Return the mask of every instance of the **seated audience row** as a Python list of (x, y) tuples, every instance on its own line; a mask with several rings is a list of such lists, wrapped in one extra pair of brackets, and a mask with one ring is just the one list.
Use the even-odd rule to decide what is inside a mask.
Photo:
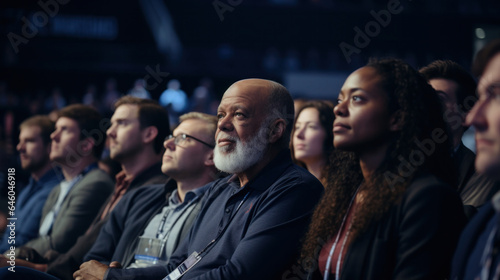
[[(117, 101), (110, 128), (106, 128), (97, 112), (85, 105), (71, 105), (60, 111), (49, 146), (47, 136), (53, 124), (38, 116), (23, 123), (18, 147), (24, 168), (32, 172), (32, 183), (20, 199), (26, 206), (32, 193), (48, 196), (40, 216), (30, 225), (39, 235), (26, 237), (24, 246), (6, 247), (0, 277), (4, 279), (388, 279), (486, 279), (497, 279), (500, 263), (497, 247), (500, 195), (496, 195), (500, 154), (497, 98), (500, 79), (500, 40), (496, 40), (479, 53), (474, 64), (480, 78), (477, 88), (479, 99), (474, 105), (475, 80), (462, 68), (452, 61), (437, 61), (417, 71), (403, 61), (394, 59), (373, 60), (347, 77), (334, 105), (320, 101), (310, 102), (298, 109), (295, 121), (293, 100), (285, 87), (273, 81), (257, 79), (242, 80), (231, 85), (223, 95), (216, 117), (195, 112), (182, 115), (180, 123), (169, 137), (168, 114), (157, 102), (128, 96)], [(109, 140), (110, 156), (122, 165), (113, 190), (111, 180), (96, 164), (106, 138), (105, 131)], [(467, 126), (475, 126), (477, 142), (477, 157), (460, 141)], [(45, 179), (45, 174), (56, 173), (60, 168), (62, 182)], [(463, 209), (472, 219), (462, 233), (467, 220)], [(219, 172), (231, 174), (222, 179)]]
[[(218, 110), (218, 123), (213, 161), (219, 170), (233, 175), (215, 181), (206, 186), (205, 200), (202, 208), (188, 235), (179, 245), (166, 265), (143, 268), (121, 269), (104, 265), (96, 261), (85, 262), (73, 276), (77, 279), (160, 279), (168, 275), (168, 279), (178, 279), (180, 274), (185, 280), (198, 277), (210, 279), (276, 279), (293, 263), (297, 256), (299, 242), (308, 223), (313, 210), (323, 192), (323, 187), (317, 179), (305, 170), (293, 164), (288, 147), (293, 122), (286, 117), (293, 114), (293, 101), (286, 88), (274, 82), (256, 79), (250, 79), (236, 82), (225, 92)], [(193, 266), (182, 263), (187, 259), (194, 262)]]
[[(82, 231), (76, 232), (72, 235), (62, 234), (59, 241), (72, 244), (71, 248), (52, 247), (47, 251), (42, 251), (30, 246), (30, 242), (19, 249), (17, 254), (18, 264), (46, 271), (63, 279), (72, 279), (72, 275), (82, 262), (84, 256), (95, 241), (103, 224), (107, 221), (108, 215), (124, 194), (130, 190), (143, 185), (165, 182), (167, 177), (161, 173), (159, 160), (162, 155), (162, 140), (169, 132), (168, 124), (163, 121), (168, 116), (164, 109), (152, 101), (130, 97), (123, 97), (116, 104), (116, 109), (111, 121), (111, 126), (107, 130), (102, 130), (101, 124), (101, 118), (94, 118), (94, 122), (89, 125), (83, 124), (84, 129), (76, 130), (76, 137), (89, 135), (89, 131), (94, 133), (94, 137), (85, 139), (93, 143), (104, 142), (104, 133), (107, 133), (110, 143), (111, 157), (121, 163), (123, 169), (116, 177), (116, 184), (113, 193), (109, 198), (89, 188), (85, 192), (73, 193), (77, 188), (71, 188), (62, 202), (69, 206), (58, 212), (57, 219), (69, 219), (73, 216), (76, 224), (83, 223), (86, 219), (79, 207), (91, 206), (86, 202), (81, 205), (81, 200), (90, 198), (94, 200), (100, 209), (97, 215), (92, 215), (93, 223)], [(93, 108), (82, 105), (71, 105), (64, 109), (78, 115), (70, 120), (84, 119), (88, 116), (97, 115), (97, 113)], [(77, 151), (66, 148), (71, 154), (77, 162)], [(74, 239), (83, 234), (74, 245), (70, 238)], [(72, 225), (63, 225), (62, 228), (70, 229)], [(98, 204), (103, 198), (108, 200), (103, 204)], [(47, 238), (51, 239), (55, 233), (51, 232)], [(23, 245), (16, 240), (16, 246)], [(51, 241), (50, 246), (57, 244)], [(66, 161), (71, 157), (65, 156)], [(100, 187), (99, 183), (94, 187)], [(63, 126), (62, 130), (68, 129)], [(107, 176), (100, 173), (100, 176)]]

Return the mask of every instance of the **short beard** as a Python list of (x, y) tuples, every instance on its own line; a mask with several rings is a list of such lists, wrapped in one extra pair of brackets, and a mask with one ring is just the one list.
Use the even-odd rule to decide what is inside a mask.
[(235, 174), (241, 173), (257, 163), (261, 160), (266, 152), (266, 149), (268, 145), (268, 126), (269, 122), (266, 120), (259, 130), (257, 134), (246, 143), (242, 143), (240, 139), (235, 137), (231, 137), (224, 133), (219, 134), (219, 138), (223, 137), (235, 142), (236, 146), (233, 151), (223, 155), (223, 152), (227, 152), (227, 147), (219, 147), (217, 144), (214, 150), (214, 161), (216, 168), (223, 172), (230, 173), (230, 174), (237, 173)]

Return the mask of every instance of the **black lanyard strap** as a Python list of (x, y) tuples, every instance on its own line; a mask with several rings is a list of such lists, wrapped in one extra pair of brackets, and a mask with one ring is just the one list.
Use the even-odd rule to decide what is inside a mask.
[(232, 221), (237, 214), (241, 207), (248, 197), (251, 192), (251, 190), (246, 193), (246, 194), (237, 207), (234, 214), (231, 216), (228, 222), (219, 234), (210, 242), (206, 245), (204, 249), (200, 251), (199, 255), (204, 254), (202, 253), (206, 252), (208, 253), (208, 249), (212, 247), (222, 236), (225, 232)]

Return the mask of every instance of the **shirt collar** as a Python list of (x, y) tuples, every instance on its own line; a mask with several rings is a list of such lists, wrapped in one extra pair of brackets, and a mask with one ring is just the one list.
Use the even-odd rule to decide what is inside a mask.
[[(53, 167), (40, 178), (36, 183), (39, 184), (44, 184), (55, 179), (62, 178), (62, 174), (61, 174), (60, 170), (56, 167)], [(32, 176), (31, 179), (33, 179)], [(61, 177), (59, 177), (60, 175)]]
[(134, 178), (130, 181), (130, 186), (136, 187), (135, 186), (137, 185), (141, 185), (149, 179), (159, 174), (163, 174), (161, 172), (161, 162), (157, 162), (142, 171)]
[(73, 178), (69, 181), (68, 181), (65, 179), (61, 181), (61, 185), (62, 187), (63, 183), (68, 186), (70, 190), (78, 181), (84, 177), (90, 172), (98, 167), (97, 162), (94, 162), (86, 167), (81, 173)]
[[(48, 187), (46, 188), (51, 188), (55, 185), (61, 182), (64, 178), (60, 170), (56, 167), (54, 167), (47, 172), (37, 181), (31, 176), (30, 176), (28, 184), (25, 188), (29, 190), (28, 192), (30, 193), (43, 188)], [(54, 185), (48, 183), (53, 182), (54, 182)]]
[[(289, 165), (293, 164), (291, 158), (291, 154), (289, 149), (284, 149), (278, 153), (275, 158), (270, 161), (257, 175), (244, 186), (246, 188), (250, 188), (258, 190), (265, 190), (277, 180)], [(239, 181), (233, 179), (234, 175), (228, 180), (229, 183), (239, 185)]]
[(208, 190), (211, 185), (210, 183), (207, 184), (199, 188), (195, 189), (189, 192), (193, 193), (196, 197), (202, 196), (207, 190)]
[(79, 174), (83, 176), (84, 176), (88, 173), (97, 168), (98, 168), (98, 163), (96, 162), (94, 162), (90, 164)]
[(129, 176), (128, 179), (126, 174), (123, 170), (121, 171), (115, 175), (115, 180), (117, 185), (120, 184), (121, 184), (126, 180), (130, 182), (132, 179), (133, 181), (133, 176)]
[[(208, 184), (196, 189), (188, 191), (185, 196), (183, 204), (184, 203), (189, 203), (202, 196), (209, 187), (212, 184)], [(180, 204), (180, 202), (177, 189), (175, 189), (171, 194), (169, 198), (169, 203), (178, 204)]]
[(84, 177), (82, 176), (84, 175), (80, 174), (79, 175), (75, 177), (68, 181), (67, 180), (63, 180), (60, 184), (61, 192), (69, 192), (74, 185), (82, 178)]
[(131, 181), (135, 180), (133, 176), (128, 176), (128, 178), (126, 174), (122, 169), (115, 177), (116, 181), (115, 186), (115, 193), (120, 194), (125, 193), (125, 192), (128, 188), (130, 185)]

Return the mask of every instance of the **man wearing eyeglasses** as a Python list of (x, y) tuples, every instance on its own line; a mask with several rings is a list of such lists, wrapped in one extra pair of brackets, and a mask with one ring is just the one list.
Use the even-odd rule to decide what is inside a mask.
[[(128, 268), (145, 267), (166, 262), (183, 237), (187, 234), (201, 207), (202, 198), (206, 189), (206, 184), (216, 179), (218, 173), (213, 161), (213, 152), (217, 122), (217, 117), (201, 113), (193, 112), (180, 117), (181, 124), (164, 141), (165, 152), (162, 163), (162, 172), (172, 179), (165, 185), (153, 185), (142, 188), (128, 195), (115, 209), (111, 214), (109, 221), (102, 230), (96, 242), (85, 259), (91, 261), (86, 263), (88, 268), (96, 275), (98, 279), (103, 279), (109, 264), (113, 261), (112, 267), (124, 267)], [(140, 241), (145, 239), (160, 243), (162, 251), (154, 261), (142, 259), (138, 253)], [(171, 194), (167, 190), (173, 186), (177, 187)]]

